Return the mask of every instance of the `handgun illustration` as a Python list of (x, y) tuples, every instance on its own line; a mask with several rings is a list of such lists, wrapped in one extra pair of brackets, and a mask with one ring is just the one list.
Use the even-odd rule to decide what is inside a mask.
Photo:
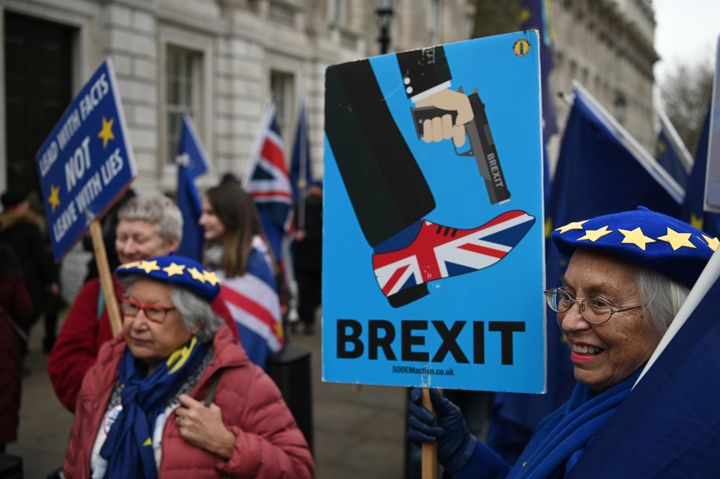
[[(468, 96), (474, 116), (472, 121), (465, 125), (465, 130), (470, 143), (470, 150), (462, 152), (456, 149), (456, 153), (461, 156), (474, 156), (480, 173), (484, 180), (491, 204), (502, 204), (510, 199), (510, 195), (491, 132), (484, 105), (476, 91)], [(423, 121), (450, 113), (454, 124), (458, 112), (442, 110), (434, 107), (420, 107), (412, 110), (415, 127), (419, 137), (423, 136)]]

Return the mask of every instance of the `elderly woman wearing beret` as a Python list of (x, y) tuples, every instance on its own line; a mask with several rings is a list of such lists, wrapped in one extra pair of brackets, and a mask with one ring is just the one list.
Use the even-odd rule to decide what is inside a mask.
[(65, 478), (169, 478), (176, 477), (209, 478), (224, 477), (247, 478), (311, 478), (314, 464), (306, 442), (272, 380), (250, 361), (225, 324), (213, 314), (210, 305), (220, 291), (219, 279), (194, 261), (178, 256), (162, 256), (123, 265), (116, 271), (127, 286), (121, 304), (124, 318), (123, 334), (102, 346), (97, 361), (84, 378), (78, 398), (75, 420), (63, 467)]
[(577, 383), (568, 401), (541, 422), (525, 450), (514, 465), (507, 464), (501, 457), (470, 434), (458, 408), (432, 389), (431, 397), (437, 416), (419, 405), (420, 390), (411, 391), (408, 438), (420, 442), (437, 442), (439, 460), (452, 478), (558, 478), (570, 471), (628, 394), (713, 252), (716, 241), (684, 222), (643, 208), (637, 210), (607, 215), (566, 225), (553, 232), (552, 240), (562, 254), (571, 258), (560, 286), (545, 291), (548, 306), (557, 313), (557, 320), (566, 337)]

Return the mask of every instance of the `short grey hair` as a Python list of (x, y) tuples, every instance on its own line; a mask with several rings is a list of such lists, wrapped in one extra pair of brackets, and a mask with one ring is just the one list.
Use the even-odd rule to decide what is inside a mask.
[(650, 320), (651, 325), (658, 334), (662, 336), (666, 331), (689, 294), (689, 288), (675, 281), (660, 273), (647, 269), (639, 268), (636, 277), (638, 292), (641, 302), (646, 306), (643, 310), (644, 317)]
[[(185, 327), (189, 331), (197, 328), (195, 335), (199, 341), (204, 343), (213, 339), (218, 329), (224, 324), (224, 320), (215, 315), (209, 303), (204, 300), (199, 296), (186, 289), (172, 285), (167, 285), (169, 290), (172, 303), (179, 313)], [(129, 275), (120, 279), (126, 290), (125, 297), (129, 296), (135, 283), (143, 279), (154, 280), (141, 275)]]
[(138, 196), (133, 198), (118, 211), (118, 221), (145, 221), (155, 226), (156, 231), (161, 238), (166, 242), (172, 241), (176, 239), (181, 240), (182, 236), (183, 222), (182, 214), (174, 202), (168, 198), (162, 195), (154, 195), (150, 196)]
[(189, 331), (198, 327), (196, 335), (201, 342), (211, 341), (215, 334), (224, 321), (214, 314), (209, 303), (202, 299), (197, 295), (185, 289), (170, 285), (170, 295), (173, 303), (179, 312), (183, 322)]

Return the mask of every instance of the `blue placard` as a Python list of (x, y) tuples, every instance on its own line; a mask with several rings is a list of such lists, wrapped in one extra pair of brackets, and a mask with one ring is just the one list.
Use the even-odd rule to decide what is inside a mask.
[(544, 257), (540, 79), (537, 31), (528, 31), (381, 56), (331, 67), (326, 71), (325, 128), (325, 184), (323, 262), (323, 379), (327, 381), (389, 385), (543, 393), (545, 385)]
[(36, 161), (49, 228), (54, 258), (58, 261), (84, 233), (90, 222), (101, 216), (127, 188), (136, 175), (136, 167), (121, 105), (112, 63), (107, 59), (95, 72), (68, 107), (36, 154)]

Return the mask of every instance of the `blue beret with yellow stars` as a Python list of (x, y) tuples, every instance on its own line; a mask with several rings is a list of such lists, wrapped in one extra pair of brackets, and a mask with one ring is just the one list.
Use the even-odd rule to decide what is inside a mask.
[(570, 257), (577, 247), (606, 254), (658, 272), (690, 288), (692, 287), (720, 242), (717, 238), (710, 237), (691, 225), (672, 217), (641, 207), (634, 210), (600, 216), (586, 220), (572, 222), (553, 231), (551, 238), (561, 254)]
[(220, 281), (216, 274), (203, 268), (198, 262), (186, 257), (173, 255), (148, 258), (150, 259), (128, 263), (119, 266), (116, 270), (117, 276), (140, 276), (186, 289), (200, 297), (209, 303), (213, 302), (220, 292)]

